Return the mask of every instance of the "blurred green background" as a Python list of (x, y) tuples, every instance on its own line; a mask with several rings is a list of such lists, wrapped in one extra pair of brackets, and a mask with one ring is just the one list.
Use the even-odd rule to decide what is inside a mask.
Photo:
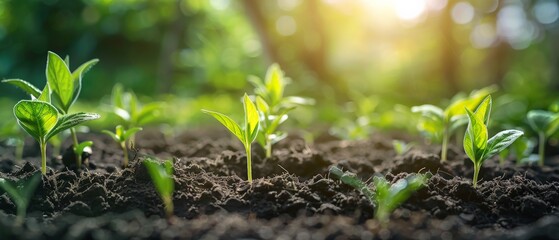
[[(90, 59), (99, 57), (100, 61), (84, 78), (80, 101), (87, 106), (99, 106), (105, 103), (113, 85), (119, 83), (136, 92), (143, 101), (161, 100), (174, 103), (175, 111), (165, 114), (177, 124), (194, 122), (192, 115), (198, 116), (200, 107), (221, 110), (240, 109), (236, 100), (243, 92), (251, 92), (247, 79), (249, 75), (264, 76), (267, 66), (277, 61), (293, 83), (288, 86), (288, 94), (316, 98), (315, 113), (301, 111), (296, 122), (308, 126), (317, 119), (335, 123), (341, 112), (356, 111), (356, 96), (365, 96), (372, 106), (368, 111), (394, 109), (395, 103), (409, 106), (427, 103), (442, 103), (456, 94), (495, 84), (500, 87), (499, 94), (507, 93), (523, 103), (523, 108), (546, 108), (555, 100), (559, 86), (559, 3), (554, 0), (483, 0), (467, 1), (445, 0), (238, 0), (0, 0), (0, 79), (21, 78), (42, 87), (45, 81), (45, 64), (48, 50), (71, 57), (72, 69)], [(1, 85), (0, 97), (4, 99), (2, 112), (11, 109), (9, 102), (26, 97), (24, 93), (9, 85)], [(389, 122), (405, 121), (396, 117), (381, 115)]]

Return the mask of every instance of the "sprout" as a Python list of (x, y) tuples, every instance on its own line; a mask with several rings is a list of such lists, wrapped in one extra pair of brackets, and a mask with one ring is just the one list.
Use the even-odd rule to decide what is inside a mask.
[(27, 209), (31, 199), (41, 179), (41, 174), (36, 174), (27, 179), (23, 179), (16, 182), (10, 181), (6, 179), (0, 178), (0, 187), (9, 195), (12, 200), (12, 202), (16, 205), (17, 211), (16, 225), (22, 224), (26, 214)]
[(407, 143), (403, 141), (399, 140), (393, 140), (392, 143), (394, 149), (398, 156), (400, 156), (404, 154), (409, 151), (409, 150), (415, 146), (415, 143), (411, 142), (412, 143)]
[(397, 182), (391, 185), (384, 177), (375, 176), (373, 179), (373, 184), (375, 188), (375, 192), (372, 191), (372, 186), (368, 185), (357, 178), (355, 174), (347, 171), (345, 173), (340, 169), (334, 166), (330, 168), (329, 172), (340, 178), (341, 181), (355, 188), (360, 191), (376, 206), (375, 213), (375, 218), (383, 223), (387, 222), (391, 213), (400, 205), (404, 202), (415, 192), (424, 186), (429, 177), (429, 174), (413, 174), (403, 179), (398, 180)]
[(221, 113), (216, 112), (202, 109), (203, 112), (212, 116), (217, 120), (239, 139), (242, 143), (245, 149), (247, 157), (247, 175), (249, 183), (252, 183), (251, 153), (251, 144), (256, 138), (258, 134), (259, 130), (259, 119), (258, 112), (255, 105), (245, 93), (243, 100), (245, 121), (243, 129), (242, 127), (229, 117)]
[(513, 143), (518, 138), (525, 134), (521, 131), (515, 130), (505, 130), (498, 133), (488, 140), (488, 132), (487, 127), (491, 110), (492, 102), (490, 94), (482, 102), (473, 113), (468, 109), (466, 109), (469, 119), (469, 121), (463, 143), (464, 149), (467, 155), (472, 161), (474, 166), (473, 187), (477, 187), (478, 176), (481, 166), (485, 160), (499, 153)]
[(126, 146), (126, 142), (136, 134), (137, 132), (142, 130), (142, 128), (136, 127), (126, 130), (123, 126), (119, 125), (115, 128), (115, 133), (105, 130), (102, 131), (102, 132), (112, 137), (115, 142), (120, 146), (123, 151), (124, 156), (123, 163), (123, 167), (127, 168), (129, 160), (128, 154), (128, 150)]
[(173, 194), (174, 190), (173, 169), (173, 164), (171, 160), (165, 161), (161, 164), (155, 160), (147, 159), (144, 163), (152, 180), (157, 191), (163, 202), (167, 218), (170, 219), (173, 215)]
[(545, 151), (545, 145), (548, 137), (552, 135), (556, 132), (559, 127), (559, 114), (551, 112), (540, 110), (533, 110), (528, 112), (527, 117), (528, 122), (530, 126), (533, 130), (537, 132), (539, 139), (539, 147), (538, 151), (539, 157), (539, 165), (542, 166), (544, 165)]

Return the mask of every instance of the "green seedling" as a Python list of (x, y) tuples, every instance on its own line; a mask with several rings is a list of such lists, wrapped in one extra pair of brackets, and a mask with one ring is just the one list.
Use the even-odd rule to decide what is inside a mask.
[(121, 125), (117, 125), (114, 133), (106, 130), (103, 130), (102, 132), (112, 137), (115, 142), (119, 144), (123, 151), (124, 156), (123, 163), (123, 167), (127, 168), (129, 162), (128, 151), (126, 144), (127, 141), (131, 138), (138, 132), (142, 130), (142, 128), (137, 127), (131, 128), (127, 130)]
[(539, 156), (539, 160), (538, 164), (542, 166), (544, 165), (545, 153), (545, 145), (548, 138), (556, 132), (559, 127), (559, 114), (551, 112), (540, 110), (533, 110), (528, 112), (527, 117), (528, 122), (530, 126), (533, 130), (537, 132), (539, 141), (538, 142), (539, 146), (538, 151)]
[(14, 115), (16, 116), (17, 122), (20, 126), (39, 143), (40, 147), (42, 163), (41, 168), (42, 173), (46, 175), (46, 149), (47, 141), (55, 135), (62, 131), (69, 129), (82, 123), (91, 120), (98, 119), (99, 115), (92, 113), (83, 113), (83, 112), (64, 115), (60, 116), (56, 108), (52, 105), (50, 103), (36, 100), (23, 100), (14, 105)]
[[(400, 205), (404, 202), (415, 192), (424, 186), (429, 178), (429, 174), (413, 174), (403, 179), (398, 180), (397, 182), (391, 185), (384, 177), (374, 176), (372, 186), (358, 179), (355, 174), (347, 171), (345, 173), (340, 169), (334, 166), (330, 168), (329, 172), (339, 178), (342, 182), (355, 188), (367, 197), (367, 199), (375, 205), (375, 218), (384, 224), (388, 222), (391, 213)], [(374, 186), (375, 191), (371, 190)]]
[(33, 195), (35, 191), (41, 180), (41, 174), (35, 174), (29, 178), (20, 180), (16, 182), (11, 181), (0, 177), (0, 186), (9, 196), (12, 200), (12, 202), (16, 205), (17, 211), (16, 225), (21, 225), (25, 218), (28, 206)]
[(465, 134), (463, 143), (464, 149), (467, 155), (472, 161), (474, 166), (473, 187), (477, 187), (478, 176), (481, 167), (484, 161), (497, 154), (512, 144), (517, 138), (521, 137), (524, 133), (518, 130), (505, 130), (498, 133), (488, 140), (488, 131), (487, 126), (489, 123), (490, 114), (492, 105), (492, 100), (490, 94), (482, 101), (473, 114), (469, 109), (465, 108), (468, 115), (469, 123)]
[(465, 110), (463, 109), (474, 109), (481, 101), (486, 96), (495, 91), (495, 87), (488, 87), (473, 92), (467, 97), (461, 98), (457, 96), (453, 102), (444, 110), (436, 106), (428, 104), (419, 106), (415, 106), (411, 108), (411, 111), (415, 113), (421, 113), (423, 117), (418, 126), (420, 130), (428, 134), (433, 139), (437, 140), (442, 139), (441, 158), (441, 162), (445, 162), (447, 159), (447, 153), (449, 140), (451, 136), (455, 131), (468, 122)]
[(282, 140), (287, 137), (287, 133), (278, 131), (278, 126), (288, 119), (288, 113), (300, 105), (312, 105), (313, 101), (309, 99), (294, 96), (286, 97), (284, 95), (285, 86), (287, 83), (282, 71), (278, 64), (272, 64), (267, 71), (265, 81), (261, 81), (258, 77), (251, 76), (249, 80), (255, 88), (256, 97), (255, 101), (260, 117), (260, 132), (257, 139), (258, 143), (266, 150), (266, 157), (271, 157), (272, 153), (272, 145)]
[(251, 144), (256, 138), (258, 134), (259, 130), (259, 114), (254, 103), (250, 99), (246, 93), (243, 98), (244, 112), (244, 116), (245, 120), (243, 128), (233, 120), (229, 117), (221, 113), (216, 112), (202, 109), (203, 112), (212, 116), (217, 120), (239, 139), (244, 146), (246, 152), (247, 160), (247, 175), (249, 183), (252, 183), (251, 151)]
[(393, 140), (392, 143), (394, 149), (398, 156), (400, 156), (406, 153), (410, 150), (415, 146), (415, 143), (407, 143), (403, 141), (399, 140)]
[(154, 185), (158, 193), (161, 198), (164, 205), (166, 215), (168, 219), (172, 218), (173, 214), (173, 194), (174, 190), (173, 169), (173, 164), (172, 160), (168, 160), (161, 163), (154, 160), (148, 159), (143, 163), (146, 167)]
[[(19, 87), (34, 98), (50, 103), (63, 115), (68, 114), (71, 106), (75, 103), (81, 91), (83, 75), (96, 64), (100, 60), (94, 59), (89, 61), (81, 65), (71, 73), (70, 69), (69, 56), (64, 60), (55, 53), (49, 51), (48, 54), (47, 61), (46, 74), (47, 84), (45, 88), (42, 92), (31, 84), (21, 79), (10, 79), (1, 81)], [(77, 147), (79, 144), (76, 133), (73, 127), (69, 127), (72, 137), (77, 167), (81, 168), (81, 156)]]

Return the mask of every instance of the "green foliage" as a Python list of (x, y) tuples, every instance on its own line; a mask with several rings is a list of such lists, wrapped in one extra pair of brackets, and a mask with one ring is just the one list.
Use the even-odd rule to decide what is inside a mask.
[(173, 169), (173, 164), (172, 160), (168, 160), (161, 163), (155, 160), (147, 159), (143, 162), (146, 168), (159, 195), (164, 203), (165, 211), (167, 218), (171, 218), (173, 215), (173, 194), (174, 190)]
[(507, 159), (509, 155), (513, 155), (516, 160), (516, 165), (518, 165), (535, 162), (539, 162), (539, 156), (531, 154), (536, 144), (535, 140), (525, 137), (521, 137), (516, 140), (513, 144), (511, 144), (509, 148), (505, 149), (499, 154), (500, 158), (500, 164), (503, 165), (505, 160)]
[(467, 123), (467, 118), (465, 109), (473, 109), (489, 94), (497, 90), (495, 87), (491, 86), (472, 92), (469, 96), (465, 97), (455, 96), (453, 102), (444, 110), (436, 106), (428, 104), (412, 107), (411, 111), (415, 113), (421, 113), (423, 117), (419, 123), (418, 128), (433, 140), (442, 140), (441, 161), (442, 162), (446, 161), (447, 146), (450, 136), (460, 127)]
[(55, 107), (49, 103), (35, 100), (23, 100), (14, 105), (14, 114), (19, 125), (40, 144), (42, 160), (42, 173), (46, 174), (46, 144), (49, 139), (61, 131), (69, 129), (84, 122), (100, 118), (99, 115), (91, 113), (76, 113), (68, 115), (59, 116), (59, 114)]
[(249, 82), (255, 87), (254, 91), (256, 95), (255, 102), (260, 115), (260, 133), (258, 136), (258, 142), (266, 151), (266, 157), (271, 157), (272, 153), (272, 145), (282, 140), (287, 137), (287, 133), (278, 131), (278, 126), (288, 119), (288, 113), (300, 105), (311, 105), (315, 103), (311, 100), (295, 96), (285, 97), (284, 93), (287, 82), (278, 64), (272, 64), (267, 71), (265, 81), (263, 81), (257, 77), (253, 76), (249, 77)]
[(499, 153), (512, 144), (513, 142), (524, 134), (522, 131), (514, 130), (505, 130), (498, 133), (488, 140), (488, 133), (487, 126), (489, 122), (489, 118), (492, 104), (491, 96), (489, 94), (482, 102), (473, 113), (468, 109), (466, 108), (469, 120), (468, 126), (465, 134), (463, 143), (464, 149), (467, 155), (473, 162), (474, 168), (473, 186), (476, 187), (480, 168), (485, 160)]
[(106, 130), (101, 131), (108, 135), (120, 146), (123, 151), (124, 157), (123, 162), (123, 166), (127, 168), (129, 160), (128, 155), (128, 150), (126, 146), (126, 142), (130, 139), (138, 132), (142, 130), (142, 128), (138, 127), (134, 127), (126, 130), (122, 125), (117, 125), (114, 133)]
[(372, 186), (368, 185), (357, 178), (355, 174), (347, 171), (345, 173), (340, 169), (334, 166), (330, 168), (329, 172), (340, 178), (341, 181), (355, 188), (363, 193), (371, 202), (375, 204), (376, 209), (375, 214), (375, 218), (385, 224), (389, 219), (390, 214), (400, 205), (404, 202), (415, 192), (424, 186), (429, 177), (429, 174), (413, 174), (403, 179), (398, 180), (395, 184), (391, 184), (383, 177), (375, 176), (373, 179), (374, 192), (371, 190)]
[(111, 96), (112, 104), (112, 112), (121, 119), (123, 125), (128, 128), (141, 127), (158, 120), (160, 116), (161, 110), (163, 107), (162, 103), (156, 102), (149, 103), (144, 105), (138, 99), (136, 95), (133, 91), (124, 91), (124, 90), (121, 84), (117, 84), (113, 87)]
[(202, 109), (202, 113), (203, 112), (212, 116), (217, 120), (224, 126), (243, 143), (246, 152), (247, 158), (247, 171), (248, 181), (252, 183), (251, 153), (251, 144), (256, 138), (259, 131), (259, 114), (255, 105), (250, 99), (246, 93), (243, 98), (244, 114), (245, 121), (243, 127), (243, 128), (233, 120), (229, 117), (221, 113), (216, 112)]
[(33, 195), (35, 191), (41, 180), (41, 174), (35, 174), (29, 178), (20, 180), (16, 182), (12, 181), (2, 178), (0, 178), (0, 186), (10, 197), (17, 208), (17, 215), (16, 224), (18, 225), (22, 224), (25, 217), (28, 206)]
[(542, 166), (544, 165), (545, 153), (545, 145), (548, 138), (556, 132), (559, 127), (559, 113), (552, 112), (541, 110), (530, 110), (527, 115), (527, 120), (531, 128), (538, 133), (539, 139), (539, 151), (538, 149), (539, 157), (539, 165)]
[(409, 151), (409, 150), (415, 146), (415, 143), (407, 143), (403, 141), (399, 140), (393, 140), (392, 143), (394, 149), (397, 154), (398, 155), (400, 156), (404, 154)]

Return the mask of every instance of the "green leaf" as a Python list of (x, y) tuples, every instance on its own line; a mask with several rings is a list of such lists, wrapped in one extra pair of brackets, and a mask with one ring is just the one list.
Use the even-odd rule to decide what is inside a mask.
[(475, 111), (475, 113), (479, 118), (483, 120), (483, 122), (487, 127), (488, 125), (490, 116), (490, 112), (492, 107), (492, 99), (490, 95), (489, 95), (484, 98), (484, 99), (477, 107)]
[(117, 83), (113, 87), (111, 95), (112, 103), (113, 106), (117, 108), (123, 109), (124, 108), (123, 101), (123, 89), (122, 85)]
[(514, 130), (505, 130), (500, 132), (490, 139), (488, 141), (487, 148), (486, 152), (483, 157), (484, 160), (489, 158), (500, 152), (512, 144), (517, 139), (523, 135), (524, 134), (522, 131)]
[[(72, 74), (74, 81), (79, 81), (86, 72), (90, 70), (93, 66), (99, 62), (99, 60), (97, 59), (93, 59), (83, 64), (75, 70), (74, 71)], [(66, 65), (69, 67), (69, 64)]]
[(153, 182), (157, 191), (161, 197), (169, 197), (173, 195), (174, 189), (174, 183), (172, 169), (172, 161), (168, 160), (161, 164), (155, 160), (147, 159), (144, 163)]
[(541, 110), (532, 110), (528, 112), (527, 117), (528, 122), (532, 129), (539, 133), (545, 133), (546, 137), (548, 137), (554, 134), (559, 126), (559, 114), (547, 111)]
[(94, 113), (90, 113), (78, 112), (80, 113), (76, 113), (65, 115), (63, 115), (59, 120), (56, 125), (48, 135), (47, 140), (51, 137), (57, 134), (62, 131), (66, 130), (83, 123), (87, 121), (94, 120), (100, 118), (100, 115)]
[(50, 88), (48, 84), (46, 84), (43, 90), (40, 95), (37, 99), (37, 100), (50, 103), (51, 101), (51, 95)]
[(8, 194), (11, 198), (18, 209), (22, 208), (26, 209), (37, 187), (41, 180), (41, 174), (35, 174), (29, 178), (20, 180), (17, 182), (11, 181), (0, 177), (0, 188), (4, 189)]
[(244, 134), (239, 125), (233, 120), (229, 117), (221, 113), (202, 109), (202, 113), (203, 112), (212, 116), (217, 120), (224, 126), (232, 133), (243, 143), (245, 143), (245, 139)]
[(278, 105), (283, 96), (284, 87), (283, 78), (283, 74), (278, 64), (272, 64), (268, 69), (266, 75), (266, 89), (270, 96), (272, 103), (271, 101), (272, 106)]
[(131, 128), (125, 131), (124, 132), (123, 138), (126, 140), (128, 139), (138, 132), (142, 130), (142, 128), (138, 127), (133, 127), (135, 128)]
[(255, 139), (258, 133), (259, 124), (260, 120), (259, 119), (259, 115), (255, 105), (254, 104), (250, 99), (246, 93), (245, 94), (243, 100), (244, 109), (245, 115), (245, 130), (244, 128), (245, 133), (244, 138), (245, 136), (245, 141), (242, 141), (246, 144), (251, 144)]
[(86, 147), (90, 147), (94, 144), (93, 143), (92, 141), (86, 141), (79, 143), (75, 148), (75, 152), (76, 154), (81, 156), (83, 152)]
[(51, 87), (53, 100), (57, 103), (63, 112), (66, 113), (74, 101), (74, 92), (79, 88), (73, 78), (71, 73), (63, 59), (61, 59), (58, 55), (54, 53), (49, 51), (48, 55), (46, 73), (48, 85)]
[(15, 86), (21, 89), (26, 92), (26, 93), (31, 95), (36, 98), (39, 98), (40, 94), (41, 96), (41, 91), (30, 83), (21, 79), (5, 79), (7, 80), (2, 80), (2, 83), (7, 83)]
[(44, 142), (48, 139), (48, 135), (55, 127), (59, 121), (58, 112), (55, 107), (50, 104), (46, 102), (38, 101), (23, 100), (14, 105), (14, 115), (16, 116), (18, 124), (29, 134), (39, 142)]
[(270, 114), (270, 110), (269, 106), (264, 99), (260, 96), (256, 96), (256, 105), (258, 109), (258, 110), (262, 112), (264, 116), (268, 116)]
[(466, 109), (469, 119), (469, 124), (467, 128), (463, 143), (465, 152), (472, 161), (476, 162), (482, 160), (483, 154), (487, 146), (488, 134), (487, 129), (481, 118), (473, 113), (468, 109)]
[(433, 105), (428, 104), (424, 104), (426, 105), (415, 106), (410, 109), (414, 113), (420, 113), (425, 117), (438, 121), (442, 121), (443, 117), (444, 117), (444, 113), (442, 109)]
[(115, 142), (120, 143), (121, 141), (120, 136), (117, 135), (117, 134), (107, 130), (102, 130), (101, 132), (110, 136)]

